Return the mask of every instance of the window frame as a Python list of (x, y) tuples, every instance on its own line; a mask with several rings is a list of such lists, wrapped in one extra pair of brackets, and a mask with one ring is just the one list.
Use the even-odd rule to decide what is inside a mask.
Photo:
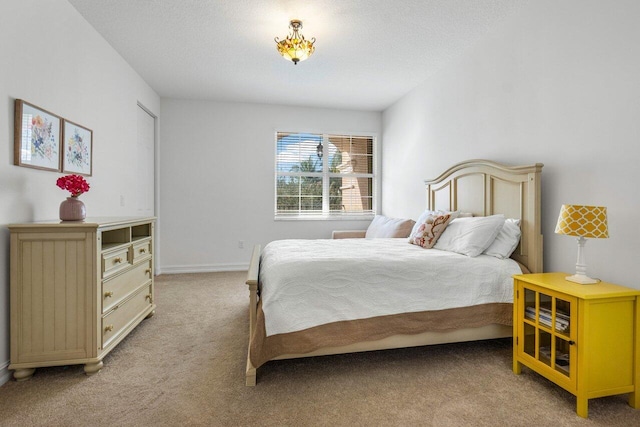
[[(377, 212), (380, 195), (379, 190), (380, 186), (378, 169), (380, 164), (378, 143), (378, 136), (376, 132), (314, 132), (306, 130), (302, 131), (291, 131), (275, 130), (274, 137), (274, 220), (278, 221), (299, 220), (372, 220)], [(355, 212), (344, 212), (330, 211), (330, 179), (335, 177), (344, 178), (345, 174), (329, 172), (329, 161), (328, 148), (330, 143), (329, 138), (339, 136), (372, 138), (372, 173), (351, 173), (347, 176), (354, 178), (370, 178), (372, 187), (371, 195), (371, 211)], [(322, 172), (279, 172), (278, 167), (278, 137), (280, 133), (321, 135), (323, 148), (322, 165)], [(318, 177), (322, 179), (322, 212), (315, 211), (307, 213), (299, 211), (290, 213), (278, 212), (278, 179), (281, 176), (308, 177)]]

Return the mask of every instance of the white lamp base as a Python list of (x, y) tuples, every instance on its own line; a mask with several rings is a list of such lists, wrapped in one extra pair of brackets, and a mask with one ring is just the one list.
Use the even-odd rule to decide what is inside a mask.
[(591, 278), (585, 275), (576, 274), (574, 275), (565, 277), (566, 280), (585, 285), (588, 284), (595, 284), (600, 282), (600, 280)]
[(577, 239), (578, 247), (578, 254), (576, 266), (576, 272), (574, 275), (566, 277), (566, 280), (584, 285), (589, 284), (595, 284), (600, 282), (600, 280), (590, 278), (586, 274), (586, 265), (584, 259), (584, 251), (583, 251), (586, 240), (584, 237), (580, 237)]

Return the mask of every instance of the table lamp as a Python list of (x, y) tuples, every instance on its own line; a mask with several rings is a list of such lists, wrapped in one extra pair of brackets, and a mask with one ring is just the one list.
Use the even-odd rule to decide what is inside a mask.
[(555, 229), (555, 233), (578, 237), (578, 254), (576, 266), (576, 274), (566, 277), (566, 280), (582, 284), (591, 284), (598, 283), (600, 280), (591, 278), (586, 275), (586, 266), (584, 258), (584, 246), (586, 242), (585, 238), (609, 238), (608, 231), (606, 208), (607, 207), (574, 205), (562, 205), (557, 224)]

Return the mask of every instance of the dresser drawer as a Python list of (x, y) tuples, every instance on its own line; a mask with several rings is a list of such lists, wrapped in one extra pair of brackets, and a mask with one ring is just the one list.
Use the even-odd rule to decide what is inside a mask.
[(152, 305), (152, 284), (148, 286), (144, 286), (137, 291), (131, 298), (118, 305), (114, 306), (112, 310), (102, 318), (102, 348), (104, 349), (110, 342), (118, 337), (122, 331), (126, 329), (136, 318)]
[(137, 243), (133, 244), (133, 262), (134, 264), (142, 259), (147, 258), (151, 255), (151, 240), (150, 239)]
[(126, 268), (131, 265), (129, 255), (129, 246), (118, 249), (102, 253), (102, 277), (104, 278), (114, 274)]
[(103, 282), (102, 287), (102, 313), (106, 313), (115, 305), (119, 303), (137, 288), (152, 279), (151, 264), (150, 260), (138, 265), (127, 271), (122, 274), (118, 275)]

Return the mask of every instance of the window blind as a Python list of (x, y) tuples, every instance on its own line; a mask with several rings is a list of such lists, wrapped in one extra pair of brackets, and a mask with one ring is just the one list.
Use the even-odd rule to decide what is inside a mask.
[(276, 132), (276, 196), (275, 211), (276, 217), (338, 216), (373, 214), (375, 205), (375, 166), (374, 152), (375, 140), (373, 136), (283, 132)]

